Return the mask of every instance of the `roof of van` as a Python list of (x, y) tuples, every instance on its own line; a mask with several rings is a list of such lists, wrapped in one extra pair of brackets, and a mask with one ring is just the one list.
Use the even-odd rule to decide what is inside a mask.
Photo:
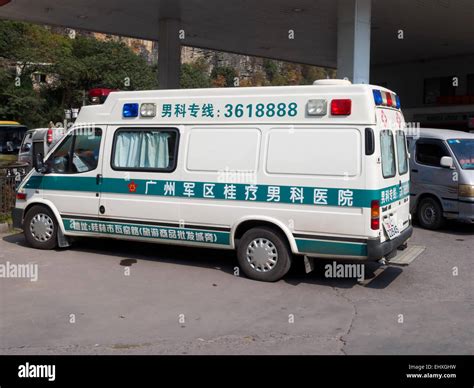
[[(376, 89), (387, 92), (394, 93), (383, 87), (364, 84), (352, 84), (338, 80), (329, 80), (325, 82), (313, 85), (289, 86), (210, 88), (202, 89), (185, 89), (111, 92), (104, 104), (83, 106), (75, 123), (114, 124), (123, 125), (124, 121), (131, 125), (157, 124), (171, 124), (175, 125), (191, 123), (226, 123), (230, 124), (248, 122), (273, 123), (277, 122), (283, 124), (325, 122), (332, 124), (368, 124), (375, 123), (375, 106), (372, 90)], [(203, 104), (212, 104), (214, 109), (214, 117), (204, 116), (164, 117), (159, 110), (154, 118), (139, 117), (133, 118), (122, 118), (123, 105), (129, 103), (155, 103), (158, 110), (167, 105), (185, 104), (187, 110), (190, 105), (195, 104), (202, 108)], [(311, 99), (326, 99), (329, 111), (331, 99), (352, 99), (352, 111), (350, 116), (335, 116), (315, 117), (306, 115), (306, 104)], [(289, 104), (295, 102), (298, 106), (298, 116), (255, 116), (256, 105), (272, 103), (276, 105), (283, 103)], [(248, 109), (253, 109), (253, 115), (225, 117), (228, 105), (232, 104), (234, 109), (236, 104), (241, 104), (239, 108)]]
[(444, 140), (456, 138), (460, 138), (474, 139), (474, 134), (472, 133), (454, 130), (448, 129), (426, 128), (420, 128), (420, 135), (424, 137), (431, 138), (435, 138)]

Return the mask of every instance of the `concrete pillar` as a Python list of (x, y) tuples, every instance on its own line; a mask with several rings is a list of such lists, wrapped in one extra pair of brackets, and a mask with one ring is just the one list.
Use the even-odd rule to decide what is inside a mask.
[(370, 44), (371, 22), (371, 0), (338, 0), (337, 43), (337, 74), (338, 78), (347, 78), (354, 83), (369, 83), (370, 75)]
[(179, 38), (180, 22), (178, 19), (169, 18), (159, 19), (158, 66), (159, 89), (178, 89), (180, 86), (181, 48), (181, 43)]

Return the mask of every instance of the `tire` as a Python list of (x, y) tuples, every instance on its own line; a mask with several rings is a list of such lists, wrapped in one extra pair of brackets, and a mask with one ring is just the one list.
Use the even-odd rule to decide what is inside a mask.
[[(272, 282), (279, 280), (290, 270), (292, 258), (291, 251), (287, 241), (283, 234), (268, 227), (257, 227), (249, 230), (243, 235), (238, 244), (237, 255), (239, 265), (246, 276), (252, 279), (261, 281)], [(272, 256), (276, 257), (276, 261), (273, 257)]]
[(49, 250), (57, 248), (57, 235), (58, 225), (55, 216), (49, 208), (36, 205), (29, 209), (25, 217), (23, 226), (25, 238), (31, 246), (37, 249)]
[(443, 211), (441, 206), (437, 200), (433, 198), (425, 198), (420, 201), (417, 207), (417, 218), (420, 226), (426, 229), (435, 230), (441, 228), (444, 222)]

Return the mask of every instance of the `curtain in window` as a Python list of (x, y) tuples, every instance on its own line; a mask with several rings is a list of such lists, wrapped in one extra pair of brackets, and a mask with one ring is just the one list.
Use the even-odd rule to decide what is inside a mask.
[(115, 149), (114, 165), (117, 167), (140, 168), (167, 168), (169, 164), (169, 160), (168, 139), (171, 134), (164, 132), (150, 132), (134, 131), (128, 132), (122, 131), (118, 133)]

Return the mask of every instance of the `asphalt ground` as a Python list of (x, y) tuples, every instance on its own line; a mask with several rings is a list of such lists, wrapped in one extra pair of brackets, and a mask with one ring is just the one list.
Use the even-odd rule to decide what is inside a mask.
[[(235, 275), (236, 260), (234, 252), (139, 243), (102, 239), (80, 239), (71, 248), (52, 251), (35, 250), (27, 246), (22, 234), (2, 235), (0, 241), (0, 263), (38, 264), (38, 281), (22, 278), (0, 278), (0, 354), (474, 354), (474, 303), (473, 299), (474, 271), (474, 225), (450, 223), (441, 231), (428, 231), (416, 227), (410, 243), (426, 247), (423, 253), (407, 267), (389, 266), (363, 286), (354, 279), (329, 279), (325, 277), (324, 263), (320, 263), (314, 272), (306, 274), (300, 261), (285, 278), (275, 283), (263, 283)], [(365, 275), (370, 279), (379, 266), (373, 263), (366, 267)]]

